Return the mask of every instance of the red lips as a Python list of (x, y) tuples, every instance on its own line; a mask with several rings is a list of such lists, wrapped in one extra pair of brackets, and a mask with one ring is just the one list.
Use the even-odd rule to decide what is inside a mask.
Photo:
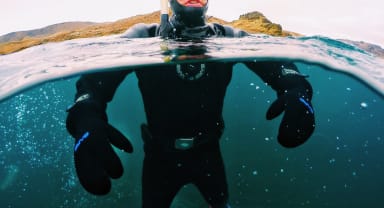
[(177, 0), (179, 4), (180, 4), (187, 7), (203, 7), (207, 4), (207, 0)]

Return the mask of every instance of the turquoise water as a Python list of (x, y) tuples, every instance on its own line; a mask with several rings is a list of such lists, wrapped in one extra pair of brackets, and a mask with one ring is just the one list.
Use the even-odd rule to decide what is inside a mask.
[[(271, 121), (265, 121), (265, 114), (270, 104), (275, 98), (275, 93), (258, 78), (241, 64), (235, 66), (233, 77), (225, 98), (224, 113), (226, 128), (221, 141), (230, 191), (230, 200), (233, 207), (245, 208), (284, 207), (381, 207), (383, 203), (384, 185), (382, 178), (384, 174), (384, 131), (384, 99), (377, 89), (355, 78), (331, 69), (298, 61), (297, 64), (302, 73), (307, 74), (314, 89), (313, 103), (316, 113), (316, 130), (308, 142), (296, 149), (285, 149), (279, 146), (276, 139), (277, 130), (281, 117)], [(75, 174), (72, 158), (74, 141), (65, 130), (65, 109), (72, 103), (77, 76), (45, 83), (36, 84), (32, 88), (12, 94), (0, 103), (0, 207), (140, 207), (141, 190), (140, 186), (141, 166), (143, 156), (142, 143), (139, 132), (139, 125), (145, 120), (141, 97), (138, 90), (136, 76), (129, 75), (119, 88), (108, 108), (108, 113), (111, 123), (129, 137), (134, 144), (135, 152), (130, 155), (119, 153), (124, 164), (125, 172), (122, 178), (113, 182), (112, 192), (104, 197), (96, 197), (86, 193), (79, 184)], [(175, 200), (172, 207), (208, 207), (194, 186), (189, 185), (182, 189)], [(346, 63), (356, 62), (357, 58), (353, 56), (341, 65), (346, 70)], [(328, 63), (336, 61), (325, 55)], [(361, 56), (360, 60), (372, 61)], [(342, 50), (347, 50), (346, 46), (340, 46)], [(300, 60), (307, 60), (304, 55)]]

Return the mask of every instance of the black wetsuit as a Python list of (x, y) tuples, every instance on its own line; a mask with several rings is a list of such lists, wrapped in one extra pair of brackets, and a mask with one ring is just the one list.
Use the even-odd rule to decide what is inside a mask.
[[(175, 65), (163, 66), (156, 70), (143, 68), (135, 71), (123, 71), (83, 75), (77, 83), (77, 97), (87, 93), (104, 106), (111, 101), (116, 90), (127, 74), (134, 72), (138, 78), (139, 86), (143, 99), (148, 124), (143, 126), (143, 136), (145, 147), (145, 155), (142, 179), (143, 208), (153, 207), (162, 208), (169, 207), (174, 197), (181, 187), (189, 183), (195, 184), (209, 204), (213, 207), (227, 207), (228, 191), (224, 167), (219, 145), (219, 139), (224, 127), (222, 116), (223, 103), (227, 87), (231, 79), (233, 64), (219, 63), (206, 63), (203, 65), (199, 64), (185, 65)], [(276, 74), (280, 73), (282, 63), (277, 62), (271, 63), (248, 63), (249, 68), (267, 82), (277, 89)], [(157, 36), (158, 24), (149, 25), (139, 24), (126, 33), (126, 37), (152, 37)], [(214, 36), (227, 36), (234, 37), (246, 35), (245, 32), (233, 30), (229, 27), (213, 24), (207, 33), (207, 37)], [(196, 138), (195, 145), (186, 151), (175, 148), (175, 140), (181, 138)], [(182, 72), (179, 67), (197, 68), (198, 72), (194, 74), (192, 78)]]

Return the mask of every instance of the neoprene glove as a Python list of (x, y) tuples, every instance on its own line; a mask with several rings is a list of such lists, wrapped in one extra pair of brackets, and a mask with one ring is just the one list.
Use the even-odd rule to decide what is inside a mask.
[(121, 162), (111, 145), (112, 144), (123, 151), (131, 153), (133, 148), (129, 140), (120, 132), (108, 123), (105, 111), (98, 103), (90, 100), (86, 100), (77, 103), (68, 110), (68, 114), (66, 122), (66, 126), (69, 133), (75, 138), (74, 157), (75, 166), (78, 178), (83, 187), (89, 192), (96, 195), (105, 195), (111, 190), (111, 178), (115, 179), (121, 177), (123, 173), (123, 167)]
[(306, 80), (303, 86), (296, 87), (292, 89), (287, 90), (279, 94), (277, 100), (273, 102), (267, 112), (266, 117), (269, 121), (270, 120), (278, 116), (283, 112), (285, 112), (282, 119), (279, 129), (278, 137), (278, 141), (282, 146), (290, 148), (298, 146), (306, 142), (313, 132), (315, 127), (315, 122), (314, 111), (311, 103), (312, 93), (312, 88)]

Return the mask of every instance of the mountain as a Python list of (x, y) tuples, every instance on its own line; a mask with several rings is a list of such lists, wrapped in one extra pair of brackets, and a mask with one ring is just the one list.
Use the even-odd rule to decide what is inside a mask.
[(381, 58), (384, 58), (384, 49), (377, 45), (369, 43), (362, 41), (355, 41), (342, 39), (341, 41), (342, 41), (355, 46), (359, 48), (369, 52)]
[(240, 16), (239, 19), (229, 23), (232, 26), (246, 31), (250, 33), (260, 33), (267, 34), (275, 36), (301, 36), (300, 34), (282, 30), (282, 25), (273, 23), (265, 17), (262, 13), (256, 11), (254, 12), (248, 13)]
[[(69, 22), (52, 25), (41, 29), (11, 33), (0, 37), (0, 55), (8, 54), (22, 50), (26, 48), (50, 42), (58, 42), (71, 39), (103, 36), (107, 35), (118, 34), (125, 32), (131, 26), (138, 23), (159, 23), (160, 16), (160, 12), (156, 11), (148, 14), (138, 15), (113, 22), (102, 23), (84, 22)], [(261, 33), (276, 36), (302, 36), (298, 33), (283, 30), (282, 25), (274, 23), (269, 20), (260, 12), (255, 11), (240, 16), (239, 19), (229, 22), (223, 20), (212, 16), (207, 17), (208, 22), (216, 22), (224, 25), (228, 25), (254, 34), (257, 33)], [(384, 49), (378, 46), (362, 42), (350, 41), (351, 44), (375, 54), (380, 57), (384, 58)]]
[(88, 26), (97, 24), (98, 23), (88, 22), (64, 22), (66, 23), (61, 23), (52, 25), (42, 28), (33, 30), (14, 32), (1, 36), (0, 37), (0, 43), (4, 43), (14, 41), (20, 41), (27, 37), (32, 38), (47, 36), (60, 32), (66, 31), (70, 31), (86, 27)]

